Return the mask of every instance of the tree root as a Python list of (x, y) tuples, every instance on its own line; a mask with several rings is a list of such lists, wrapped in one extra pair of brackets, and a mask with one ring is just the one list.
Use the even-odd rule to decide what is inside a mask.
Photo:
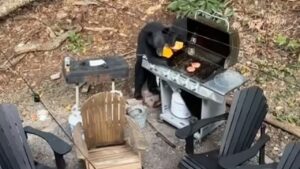
[(14, 49), (16, 55), (19, 55), (24, 53), (40, 51), (46, 51), (53, 50), (57, 48), (73, 33), (77, 33), (81, 31), (82, 29), (82, 27), (81, 26), (77, 26), (74, 30), (70, 30), (62, 34), (57, 37), (53, 38), (49, 41), (44, 43), (35, 42), (31, 42), (27, 44), (17, 45)]
[(0, 7), (0, 18), (5, 16), (9, 14), (11, 12), (19, 8), (20, 7), (21, 7), (34, 1), (36, 0), (19, 0), (15, 1), (7, 0), (3, 2)]

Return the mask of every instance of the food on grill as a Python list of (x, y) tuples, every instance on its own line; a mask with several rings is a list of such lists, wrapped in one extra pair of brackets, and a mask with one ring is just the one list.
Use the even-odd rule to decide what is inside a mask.
[(189, 66), (186, 68), (187, 72), (191, 73), (195, 72), (196, 68), (193, 67), (193, 66)]
[(198, 62), (193, 62), (191, 63), (192, 67), (193, 67), (197, 69), (201, 67), (201, 64)]
[[(215, 73), (217, 73), (219, 67), (215, 64), (202, 60), (198, 60), (194, 58), (187, 56), (186, 53), (178, 53), (180, 54), (175, 54), (170, 61), (170, 67), (174, 70), (181, 72), (190, 77), (196, 78), (198, 80), (202, 82), (204, 82)], [(196, 62), (200, 63), (200, 68), (197, 69), (192, 66), (191, 64), (193, 63)], [(188, 68), (188, 67), (192, 67), (193, 68)], [(190, 69), (190, 71), (187, 70)]]
[(176, 41), (173, 47), (170, 48), (175, 51), (181, 50), (184, 46), (184, 43), (179, 41)]
[(166, 46), (163, 48), (162, 55), (162, 56), (168, 59), (172, 57), (173, 56), (173, 52), (172, 49)]

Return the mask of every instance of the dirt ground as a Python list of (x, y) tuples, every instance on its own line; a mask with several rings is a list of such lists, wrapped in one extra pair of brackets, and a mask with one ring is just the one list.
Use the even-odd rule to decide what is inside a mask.
[[(131, 68), (134, 62), (134, 51), (138, 32), (145, 23), (144, 21), (158, 20), (164, 23), (169, 23), (175, 16), (165, 11), (167, 1), (149, 0), (140, 1), (134, 0), (126, 0), (104, 1), (119, 10), (103, 4), (79, 5), (72, 5), (73, 0), (48, 0), (44, 1), (40, 0), (19, 10), (0, 20), (0, 49), (6, 56), (0, 55), (0, 64), (5, 63), (7, 57), (23, 58), (12, 68), (19, 71), (34, 89), (39, 93), (49, 109), (63, 126), (67, 128), (67, 119), (71, 107), (75, 101), (75, 89), (64, 82), (63, 78), (54, 81), (49, 79), (51, 75), (61, 71), (61, 66), (64, 56), (71, 55), (80, 59), (92, 57), (100, 57), (121, 54), (125, 54)], [(299, 28), (300, 16), (296, 1), (284, 1), (276, 0), (268, 5), (262, 2), (242, 1), (234, 3), (236, 14), (232, 21), (234, 27), (239, 30), (242, 48), (239, 62), (244, 65), (239, 64), (235, 67), (251, 80), (248, 85), (257, 84), (264, 88), (269, 100), (271, 113), (277, 116), (289, 112), (295, 117), (299, 117), (300, 93), (298, 88), (268, 76), (252, 68), (261, 64), (266, 67), (265, 71), (281, 73), (269, 66), (271, 65), (279, 66), (282, 62), (287, 63), (282, 69), (290, 68), (296, 78), (289, 78), (291, 74), (284, 74), (284, 78), (289, 79), (291, 83), (298, 83), (300, 73), (299, 68), (292, 69), (288, 66), (300, 63), (298, 53), (292, 53), (284, 50), (278, 49), (274, 43), (274, 36), (281, 33), (291, 37), (300, 38)], [(47, 131), (53, 132), (68, 141), (66, 137), (52, 120), (42, 122), (36, 119), (37, 106), (33, 101), (31, 93), (19, 76), (11, 70), (0, 70), (0, 102), (17, 104), (25, 124)], [(144, 132), (151, 146), (145, 156), (144, 165), (145, 169), (174, 169), (184, 153), (183, 148), (173, 149), (160, 138), (155, 135), (155, 131), (148, 125)], [(51, 40), (51, 31), (60, 34), (66, 26), (80, 24), (83, 28), (79, 35), (83, 45), (77, 46), (80, 52), (72, 50), (70, 41), (66, 41), (58, 49), (42, 52), (32, 52), (16, 56), (14, 54), (14, 48), (20, 44), (36, 41), (41, 43)], [(276, 128), (269, 126), (267, 132), (273, 139), (267, 147), (267, 155), (277, 161), (286, 143), (300, 140), (298, 138)], [(46, 163), (53, 160), (53, 155), (46, 143), (32, 136), (30, 141), (35, 157)], [(117, 88), (122, 90), (127, 97), (131, 97), (132, 79), (133, 75), (131, 70), (130, 78), (117, 84)], [(108, 83), (93, 87), (89, 94), (81, 94), (81, 102), (93, 94), (108, 89)], [(70, 169), (81, 168), (76, 161), (75, 154), (71, 152), (67, 157)], [(214, 148), (216, 144), (206, 144), (205, 148)], [(217, 140), (221, 134), (217, 132), (212, 138)], [(109, 28), (109, 30), (100, 31), (96, 28)], [(280, 10), (289, 8), (288, 12)], [(283, 97), (278, 96), (283, 93)]]

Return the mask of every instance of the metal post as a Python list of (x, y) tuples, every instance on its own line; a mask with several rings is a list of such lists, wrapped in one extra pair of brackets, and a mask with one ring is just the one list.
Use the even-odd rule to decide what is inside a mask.
[[(260, 149), (259, 156), (259, 162), (258, 160), (259, 164), (265, 164), (265, 145)], [(264, 134), (265, 136), (266, 126), (265, 124), (262, 124), (261, 129), (261, 138)]]
[(112, 80), (112, 90), (114, 93), (115, 89), (115, 82), (116, 81)]
[(76, 102), (75, 107), (76, 105), (76, 110), (79, 111), (79, 85), (76, 85), (75, 89), (76, 87)]

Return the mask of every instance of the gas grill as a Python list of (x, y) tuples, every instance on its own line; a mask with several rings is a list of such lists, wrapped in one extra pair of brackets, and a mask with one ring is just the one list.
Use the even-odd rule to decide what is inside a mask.
[[(165, 121), (177, 128), (181, 128), (188, 125), (194, 117), (201, 118), (208, 118), (225, 113), (225, 97), (228, 93), (242, 85), (246, 80), (241, 74), (228, 68), (237, 62), (239, 41), (237, 32), (231, 31), (233, 32), (228, 31), (216, 24), (203, 18), (196, 20), (189, 18), (185, 18), (176, 21), (171, 29), (181, 35), (181, 38), (185, 40), (185, 49), (177, 53), (168, 61), (168, 66), (162, 66), (153, 64), (148, 61), (147, 56), (143, 56), (142, 66), (156, 75), (160, 79), (160, 83), (162, 106), (162, 111), (160, 115), (161, 120)], [(185, 100), (186, 106), (191, 110), (192, 116), (188, 118), (181, 118), (177, 116), (171, 111), (172, 93), (180, 91), (181, 95), (191, 95)], [(199, 139), (202, 138), (222, 123), (217, 123), (217, 124), (209, 126), (201, 130)], [(199, 69), (192, 73), (187, 72), (186, 69), (191, 62), (197, 62), (201, 64)], [(190, 107), (198, 107), (201, 109), (194, 109)], [(193, 104), (188, 103), (193, 102)]]

